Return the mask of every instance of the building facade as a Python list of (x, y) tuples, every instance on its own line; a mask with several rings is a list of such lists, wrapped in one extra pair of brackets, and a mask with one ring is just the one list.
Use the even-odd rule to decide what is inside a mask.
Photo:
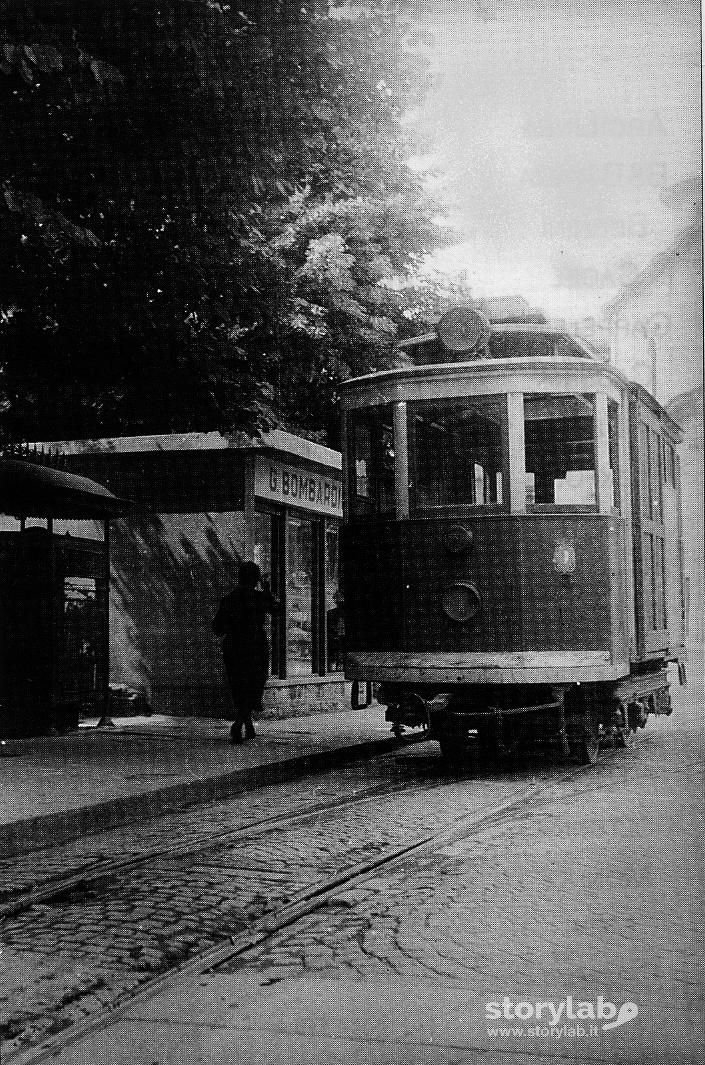
[(239, 562), (248, 559), (256, 562), (270, 582), (281, 609), (271, 625), (272, 669), (265, 696), (265, 710), (277, 716), (339, 707), (345, 694), (338, 629), (338, 533), (342, 512), (340, 454), (278, 430), (257, 439), (214, 433), (135, 437), (53, 443), (73, 471), (99, 477), (114, 493), (135, 503), (132, 513), (111, 524), (111, 681), (143, 692), (155, 713), (232, 716), (218, 640), (210, 628), (221, 597), (236, 584)]
[(643, 385), (666, 407), (673, 402), (702, 388), (703, 329), (702, 319), (702, 231), (699, 222), (681, 230), (673, 244), (657, 255), (640, 274), (627, 284), (604, 311), (608, 329), (610, 361), (629, 378)]
[(628, 283), (605, 309), (604, 316), (609, 338), (609, 360), (626, 376), (644, 385), (659, 401), (683, 429), (683, 442), (680, 451), (683, 504), (684, 549), (690, 617), (689, 625), (693, 647), (702, 650), (705, 594), (703, 554), (703, 291), (702, 254), (702, 202), (699, 182), (688, 181), (668, 191), (663, 200), (674, 211), (674, 220), (683, 223), (671, 245), (658, 254)]

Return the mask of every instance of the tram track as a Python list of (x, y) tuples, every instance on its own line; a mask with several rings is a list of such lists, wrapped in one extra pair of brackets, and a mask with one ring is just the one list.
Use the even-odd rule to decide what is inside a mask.
[(56, 878), (49, 878), (43, 883), (19, 894), (17, 898), (0, 906), (0, 929), (3, 921), (12, 918), (38, 904), (43, 904), (89, 887), (104, 880), (162, 859), (177, 858), (181, 855), (194, 855), (239, 839), (244, 839), (269, 831), (290, 826), (318, 814), (339, 810), (355, 804), (406, 790), (418, 791), (427, 789), (411, 786), (401, 789), (398, 784), (378, 784), (348, 796), (326, 802), (302, 804), (295, 810), (284, 815), (274, 815), (240, 825), (229, 831), (220, 830), (203, 834), (200, 838), (190, 839), (187, 843), (147, 848), (138, 854), (123, 858), (97, 861), (83, 866), (69, 875)]
[[(472, 809), (455, 819), (451, 825), (403, 839), (330, 875), (319, 878), (267, 909), (243, 931), (220, 941), (171, 966), (167, 970), (140, 982), (137, 988), (115, 1000), (108, 1008), (75, 1023), (37, 1047), (12, 1050), (2, 1060), (22, 1065), (49, 1060), (62, 1047), (100, 1029), (130, 1008), (187, 975), (207, 974), (264, 945), (276, 934), (326, 905), (339, 894), (363, 884), (367, 879), (411, 858), (467, 839), (529, 810), (530, 804), (556, 787), (594, 768), (578, 766), (562, 772), (540, 784), (534, 783), (517, 790), (484, 810)], [(433, 786), (407, 788), (375, 787), (333, 803), (311, 804), (308, 809), (299, 808), (290, 815), (265, 819), (255, 825), (241, 826), (229, 834), (233, 840), (284, 830), (319, 816), (345, 811), (383, 797), (419, 795), (439, 788), (437, 783)], [(214, 847), (213, 837), (201, 841), (199, 852)], [(136, 864), (143, 865), (151, 859), (143, 855)], [(162, 848), (163, 854), (177, 849)], [(59, 895), (56, 884), (53, 897)], [(100, 876), (105, 879), (105, 868)]]

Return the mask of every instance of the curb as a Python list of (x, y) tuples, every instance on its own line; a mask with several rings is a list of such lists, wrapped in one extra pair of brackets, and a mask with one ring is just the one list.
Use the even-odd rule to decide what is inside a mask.
[(393, 737), (365, 741), (319, 751), (312, 751), (282, 760), (230, 771), (216, 776), (169, 785), (158, 789), (54, 814), (42, 815), (0, 826), (0, 858), (11, 858), (27, 852), (64, 843), (138, 820), (142, 821), (157, 818), (192, 805), (219, 800), (250, 789), (283, 782), (357, 760), (369, 759), (418, 742), (428, 737), (422, 735), (399, 738)]

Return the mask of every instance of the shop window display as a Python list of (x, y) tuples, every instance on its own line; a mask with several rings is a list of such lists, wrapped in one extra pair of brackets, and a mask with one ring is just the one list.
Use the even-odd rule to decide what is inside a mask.
[(325, 532), (325, 583), (327, 672), (343, 671), (343, 664), (345, 627), (344, 616), (344, 599), (342, 590), (339, 585), (339, 534), (337, 526), (327, 524)]
[(287, 522), (286, 613), (287, 648), (287, 673), (291, 676), (310, 675), (313, 671), (312, 649), (313, 577), (313, 522), (299, 517), (289, 517)]

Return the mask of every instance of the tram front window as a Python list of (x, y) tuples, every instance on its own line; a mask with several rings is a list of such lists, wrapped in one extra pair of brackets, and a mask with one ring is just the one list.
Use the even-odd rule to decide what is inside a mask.
[(392, 410), (390, 404), (352, 410), (348, 420), (349, 442), (350, 513), (356, 518), (395, 515), (395, 497), (394, 448)]
[(552, 395), (534, 394), (524, 396), (526, 495), (527, 505), (583, 506), (596, 507), (595, 477), (595, 406), (594, 397), (586, 395)]
[(426, 510), (437, 507), (502, 505), (504, 492), (506, 396), (477, 397), (416, 402), (408, 404), (408, 432), (410, 479), (410, 504), (412, 511)]

